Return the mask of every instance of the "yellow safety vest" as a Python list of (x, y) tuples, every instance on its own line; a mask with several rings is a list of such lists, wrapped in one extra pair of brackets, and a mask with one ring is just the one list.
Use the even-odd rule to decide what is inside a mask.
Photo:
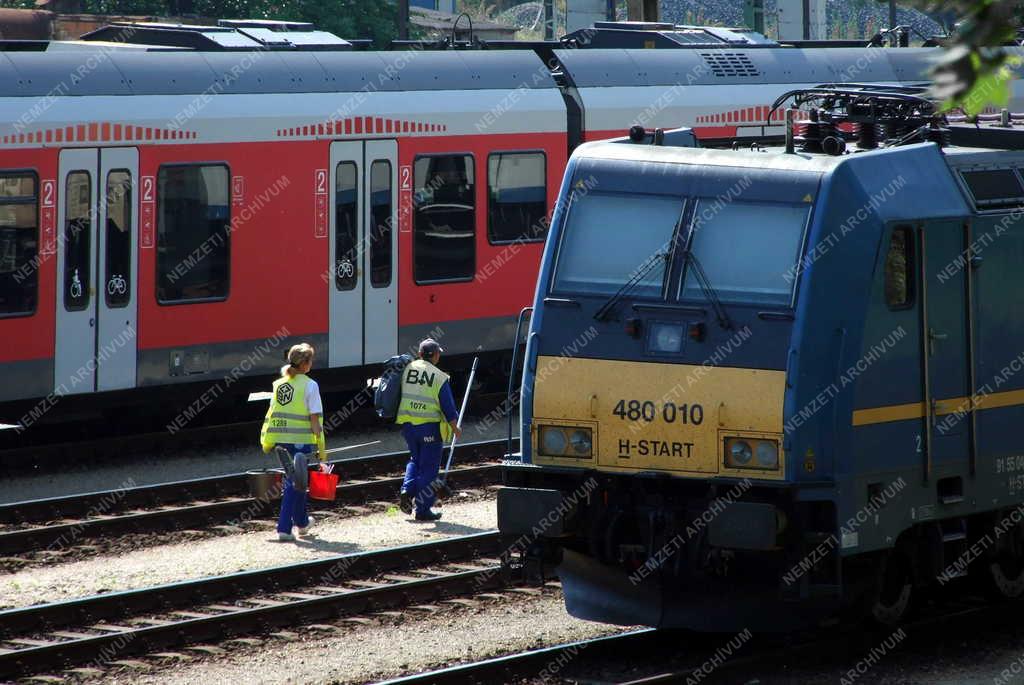
[(269, 408), (262, 427), (260, 440), (264, 451), (268, 452), (278, 443), (308, 444), (313, 445), (318, 444), (311, 427), (310, 415), (305, 402), (305, 391), (310, 379), (304, 373), (291, 377), (282, 377), (273, 383), (273, 391)]
[(417, 425), (432, 423), (441, 423), (442, 438), (446, 440), (451, 430), (441, 408), (439, 397), (441, 389), (449, 376), (426, 360), (418, 359), (407, 365), (402, 375), (401, 400), (395, 420), (398, 424), (407, 423)]

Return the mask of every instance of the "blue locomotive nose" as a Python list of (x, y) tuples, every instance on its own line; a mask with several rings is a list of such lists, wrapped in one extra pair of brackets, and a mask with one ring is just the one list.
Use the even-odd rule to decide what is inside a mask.
[[(803, 110), (804, 124), (788, 127), (785, 147), (733, 150), (615, 141), (584, 145), (573, 155), (545, 252), (527, 350), (522, 409), (523, 464), (510, 466), (499, 502), (499, 528), (539, 540), (529, 550), (558, 571), (572, 615), (611, 623), (711, 630), (786, 630), (850, 609), (889, 624), (904, 616), (917, 589), (973, 574), (1003, 598), (1024, 595), (1024, 490), (1016, 427), (1024, 417), (1024, 376), (1019, 374), (1024, 321), (1011, 293), (1018, 291), (1024, 180), (1018, 168), (1022, 131), (945, 124), (922, 89), (859, 85), (810, 88), (788, 94)], [(989, 550), (986, 561), (971, 565), (979, 545)]]

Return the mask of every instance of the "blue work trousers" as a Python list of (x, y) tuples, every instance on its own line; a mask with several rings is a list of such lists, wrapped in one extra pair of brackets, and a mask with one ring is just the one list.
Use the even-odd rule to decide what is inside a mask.
[(280, 451), (275, 450), (278, 455), (285, 473), (280, 514), (277, 529), (281, 533), (290, 533), (293, 525), (300, 528), (306, 528), (309, 522), (307, 508), (309, 474), (308, 473), (308, 457), (313, 453), (314, 445), (281, 443), (277, 446), (287, 449), (287, 457)]
[(436, 499), (436, 494), (431, 486), (438, 474), (443, 453), (443, 445), (439, 423), (418, 424), (403, 424), (402, 434), (406, 441), (410, 452), (410, 459), (407, 466), (402, 491), (415, 497), (416, 515), (424, 515), (429, 513)]

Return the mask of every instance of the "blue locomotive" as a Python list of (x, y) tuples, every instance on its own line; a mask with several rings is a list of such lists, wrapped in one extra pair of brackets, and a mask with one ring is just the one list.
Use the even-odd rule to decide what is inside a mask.
[(831, 84), (786, 94), (786, 139), (730, 149), (702, 149), (687, 131), (631, 131), (629, 139), (581, 145), (569, 161), (544, 253), (526, 345), (521, 403), (522, 461), (509, 465), (498, 503), (499, 528), (535, 561), (558, 567), (569, 613), (593, 621), (708, 630), (784, 630), (852, 611), (889, 623), (903, 619), (921, 589), (971, 575), (999, 598), (1024, 595), (1024, 413), (1024, 312), (1019, 301), (1024, 273), (1024, 137), (1007, 111), (984, 123), (941, 116), (919, 88)]

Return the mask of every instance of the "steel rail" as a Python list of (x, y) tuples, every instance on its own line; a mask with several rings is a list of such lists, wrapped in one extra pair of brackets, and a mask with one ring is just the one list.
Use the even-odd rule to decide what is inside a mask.
[[(248, 497), (248, 474), (238, 473), (144, 486), (0, 504), (0, 523), (17, 525), (52, 521), (98, 514), (108, 514), (112, 511), (163, 506), (189, 501), (227, 497)], [(407, 450), (355, 458), (330, 461), (344, 480), (366, 478), (403, 469), (408, 458)], [(462, 444), (457, 449), (460, 462), (499, 459), (505, 454), (506, 440), (490, 440)]]
[[(106, 514), (70, 522), (22, 528), (0, 532), (0, 554), (12, 555), (45, 548), (49, 549), (71, 547), (84, 539), (132, 533), (179, 529), (258, 518), (270, 514), (278, 507), (278, 503), (249, 497), (235, 496), (215, 502), (198, 501), (178, 506), (167, 506), (147, 511), (131, 511), (115, 515)], [(311, 510), (325, 509), (372, 500), (389, 500), (395, 498), (403, 480), (403, 476), (392, 476), (363, 481), (346, 482), (338, 485), (336, 499), (332, 502), (310, 501)], [(456, 488), (500, 483), (501, 467), (498, 462), (472, 465), (463, 465), (452, 472), (450, 480)]]
[[(0, 678), (17, 677), (86, 663), (112, 660), (178, 646), (261, 631), (274, 627), (426, 602), (453, 595), (484, 592), (504, 586), (508, 581), (500, 565), (485, 559), (471, 566), (462, 564), (447, 572), (432, 572), (425, 577), (387, 576), (375, 581), (358, 580), (405, 568), (407, 574), (425, 566), (443, 566), (500, 553), (500, 537), (495, 531), (441, 541), (404, 546), (301, 563), (17, 609), (0, 612), (0, 624), (6, 633), (0, 638)], [(152, 611), (154, 618), (138, 617)], [(120, 618), (124, 624), (105, 623)], [(228, 600), (237, 604), (217, 604)], [(137, 618), (124, 620), (130, 613)]]
[(653, 629), (641, 629), (616, 635), (600, 637), (531, 650), (509, 655), (381, 681), (378, 685), (409, 685), (428, 684), (433, 685), (479, 683), (512, 682), (519, 678), (537, 677), (546, 666), (562, 662), (584, 652), (593, 654), (597, 650), (607, 659), (617, 654), (631, 661), (634, 650), (645, 646), (658, 632)]

